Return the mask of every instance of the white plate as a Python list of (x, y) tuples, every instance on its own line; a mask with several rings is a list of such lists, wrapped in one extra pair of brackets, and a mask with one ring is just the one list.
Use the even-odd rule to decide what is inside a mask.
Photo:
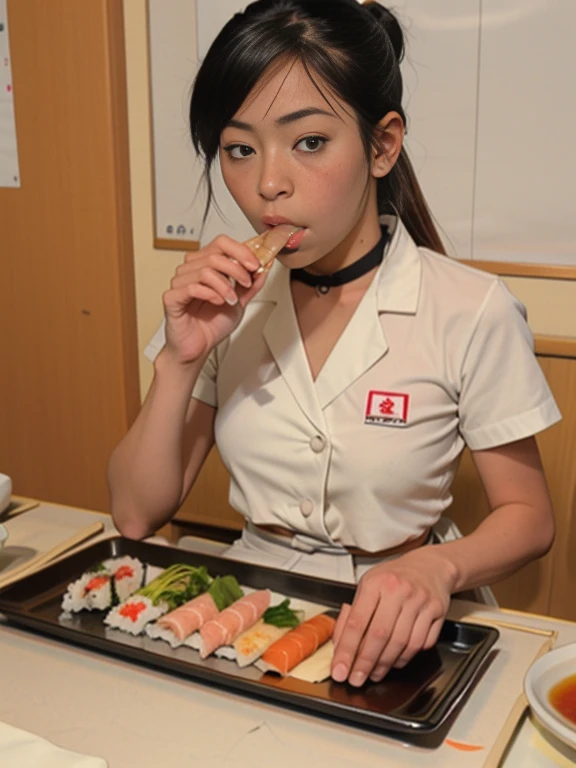
[(555, 684), (572, 675), (576, 675), (576, 642), (558, 648), (543, 655), (529, 668), (524, 680), (524, 692), (534, 714), (541, 724), (571, 748), (576, 749), (576, 725), (572, 724), (555, 709), (548, 700), (549, 693)]

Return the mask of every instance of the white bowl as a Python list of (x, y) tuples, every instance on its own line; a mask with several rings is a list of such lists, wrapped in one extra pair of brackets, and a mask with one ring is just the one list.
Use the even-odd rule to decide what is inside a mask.
[(524, 691), (532, 711), (541, 724), (567, 745), (576, 750), (576, 726), (558, 712), (549, 701), (549, 693), (555, 684), (570, 676), (576, 675), (576, 642), (560, 647), (545, 654), (536, 661), (529, 669), (524, 680)]
[(0, 524), (0, 551), (3, 547), (5, 542), (8, 537), (8, 532), (5, 526)]

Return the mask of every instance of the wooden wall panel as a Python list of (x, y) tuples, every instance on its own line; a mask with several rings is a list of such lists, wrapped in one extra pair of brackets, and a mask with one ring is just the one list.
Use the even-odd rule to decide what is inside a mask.
[(110, 452), (129, 426), (139, 407), (134, 279), (131, 228), (122, 5), (114, 0), (8, 0), (8, 11), (22, 188), (0, 190), (0, 319), (2, 375), (0, 379), (0, 470), (13, 476), (15, 493), (104, 511), (109, 506), (105, 470)]
[(576, 621), (576, 412), (576, 359), (562, 361), (554, 358), (542, 359), (543, 369), (552, 386), (564, 418), (561, 424), (552, 428), (542, 436), (542, 449), (546, 463), (546, 470), (554, 502), (557, 521), (557, 535), (554, 551), (554, 567), (549, 611), (550, 615)]

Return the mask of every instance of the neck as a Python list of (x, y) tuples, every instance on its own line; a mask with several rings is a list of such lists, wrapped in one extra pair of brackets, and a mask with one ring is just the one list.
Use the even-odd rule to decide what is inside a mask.
[(377, 218), (367, 227), (365, 221), (362, 227), (356, 226), (337, 247), (316, 262), (306, 267), (306, 272), (317, 275), (329, 275), (346, 267), (355, 262), (377, 244), (381, 237), (381, 229)]

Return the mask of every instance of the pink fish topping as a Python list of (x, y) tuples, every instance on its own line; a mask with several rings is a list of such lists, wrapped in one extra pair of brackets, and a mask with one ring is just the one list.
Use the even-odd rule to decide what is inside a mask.
[(259, 590), (238, 600), (211, 620), (207, 621), (199, 630), (204, 645), (200, 652), (201, 658), (205, 658), (215, 651), (220, 646), (230, 644), (243, 632), (257, 622), (270, 605), (270, 590)]
[(171, 630), (177, 639), (181, 641), (196, 631), (206, 622), (217, 616), (219, 612), (217, 607), (212, 597), (209, 593), (204, 593), (169, 613), (159, 619), (157, 623), (164, 628)]
[(123, 565), (116, 570), (114, 574), (116, 580), (118, 581), (124, 578), (129, 577), (134, 577), (134, 572), (133, 568), (127, 565)]
[(92, 591), (96, 589), (100, 588), (104, 585), (109, 581), (110, 577), (106, 575), (107, 576), (96, 576), (86, 583), (84, 587), (84, 594), (87, 594)]

